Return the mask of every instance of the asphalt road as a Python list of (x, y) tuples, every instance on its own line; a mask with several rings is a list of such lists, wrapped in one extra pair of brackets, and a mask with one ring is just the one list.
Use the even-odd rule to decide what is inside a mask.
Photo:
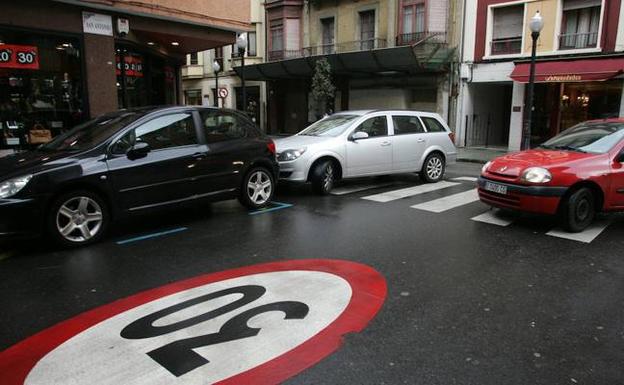
[[(453, 178), (477, 176), (480, 165), (459, 163), (447, 170), (447, 182), (456, 184), (444, 188), (397, 198), (396, 191), (422, 185), (414, 175), (367, 179), (347, 184), (337, 191), (343, 195), (313, 196), (307, 187), (282, 186), (276, 200), (293, 205), (252, 216), (235, 202), (225, 202), (140, 218), (118, 227), (105, 242), (79, 250), (51, 250), (44, 240), (4, 246), (0, 253), (0, 349), (4, 349), (35, 333), (88, 310), (154, 287), (203, 274), (270, 261), (316, 258), (343, 259), (363, 263), (377, 270), (387, 280), (388, 294), (382, 309), (362, 332), (347, 335), (340, 349), (287, 382), (293, 384), (624, 384), (624, 222), (622, 216), (606, 216), (594, 232), (576, 240), (565, 239), (548, 232), (557, 226), (551, 219), (539, 217), (491, 217), (487, 207), (471, 197), (474, 182)], [(471, 219), (484, 214), (489, 224)]]

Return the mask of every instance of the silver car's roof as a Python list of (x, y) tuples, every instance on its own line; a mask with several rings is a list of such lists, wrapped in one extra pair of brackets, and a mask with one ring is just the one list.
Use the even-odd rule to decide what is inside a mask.
[(370, 109), (366, 110), (345, 110), (336, 112), (331, 115), (356, 115), (361, 116), (373, 113), (378, 113), (382, 112), (389, 113), (414, 113), (428, 115), (433, 115), (440, 116), (437, 113), (428, 111), (423, 111), (408, 109)]

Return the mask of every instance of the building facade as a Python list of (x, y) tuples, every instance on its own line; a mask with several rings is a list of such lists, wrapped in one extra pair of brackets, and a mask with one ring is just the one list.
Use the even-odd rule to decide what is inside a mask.
[[(220, 107), (242, 110), (242, 83), (240, 77), (234, 72), (233, 68), (241, 65), (240, 53), (235, 45), (229, 45), (188, 55), (186, 59), (186, 65), (181, 68), (182, 84), (185, 104), (194, 105), (206, 105), (215, 106), (217, 102)], [(247, 42), (247, 47), (245, 51), (245, 65), (252, 65), (264, 63), (266, 51), (265, 26), (265, 13), (261, 0), (247, 0), (250, 11), (250, 26), (246, 32)], [(264, 81), (258, 81), (250, 80), (245, 83), (247, 103), (246, 109), (250, 117), (264, 130), (266, 126), (266, 85)], [(217, 80), (212, 66), (215, 61), (219, 63), (220, 69)], [(219, 87), (226, 96), (221, 98), (217, 92), (217, 82)]]
[(182, 101), (179, 70), (188, 52), (195, 52), (235, 42), (236, 33), (248, 29), (249, 11), (244, 0), (212, 0), (209, 5), (202, 1), (178, 1), (166, 0), (143, 2), (120, 0), (49, 0), (0, 1), (0, 116), (1, 148), (26, 148), (46, 141), (83, 121), (109, 111), (148, 105), (178, 104)]
[(530, 139), (533, 146), (584, 120), (623, 116), (623, 81), (621, 75), (624, 70), (624, 48), (623, 9), (620, 0), (540, 0), (536, 1), (478, 0), (467, 2), (461, 50), (462, 63), (460, 72), (459, 97), (457, 112), (457, 144), (461, 146), (482, 146), (518, 150), (521, 146), (526, 111), (524, 109), (532, 42), (528, 22), (539, 11), (545, 23), (536, 45), (537, 54), (533, 118)]
[(455, 51), (460, 35), (456, 18), (458, 2), (419, 0), (317, 0), (313, 1), (293, 0), (269, 0), (264, 3), (266, 44), (266, 62), (233, 69), (240, 75), (244, 72), (246, 78), (267, 82), (267, 131), (271, 133), (295, 133), (320, 117), (310, 94), (311, 81), (316, 61), (325, 57), (330, 64), (333, 82), (337, 89), (332, 110), (375, 108), (407, 108), (439, 112), (446, 120), (454, 100), (452, 95)]

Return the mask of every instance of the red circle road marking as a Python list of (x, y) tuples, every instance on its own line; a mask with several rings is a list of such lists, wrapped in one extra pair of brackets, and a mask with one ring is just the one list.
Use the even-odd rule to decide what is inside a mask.
[(334, 274), (346, 280), (352, 288), (352, 296), (346, 308), (337, 319), (311, 338), (285, 353), (260, 365), (222, 381), (218, 384), (273, 384), (281, 382), (297, 374), (315, 364), (336, 350), (340, 347), (343, 335), (354, 332), (360, 332), (378, 312), (385, 300), (387, 289), (385, 279), (376, 271), (368, 266), (350, 261), (321, 259), (283, 261), (254, 265), (203, 275), (142, 292), (86, 312), (42, 331), (0, 353), (0, 373), (3, 373), (3, 383), (8, 385), (23, 384), (30, 371), (44, 356), (69, 339), (105, 320), (136, 307), (169, 295), (192, 288), (233, 278), (262, 273), (294, 270), (315, 271)]

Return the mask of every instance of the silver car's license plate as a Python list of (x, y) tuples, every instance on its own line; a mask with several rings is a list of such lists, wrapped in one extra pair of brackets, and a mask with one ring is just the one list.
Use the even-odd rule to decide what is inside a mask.
[(507, 186), (497, 184), (489, 182), (485, 182), (485, 190), (505, 195), (507, 194)]

